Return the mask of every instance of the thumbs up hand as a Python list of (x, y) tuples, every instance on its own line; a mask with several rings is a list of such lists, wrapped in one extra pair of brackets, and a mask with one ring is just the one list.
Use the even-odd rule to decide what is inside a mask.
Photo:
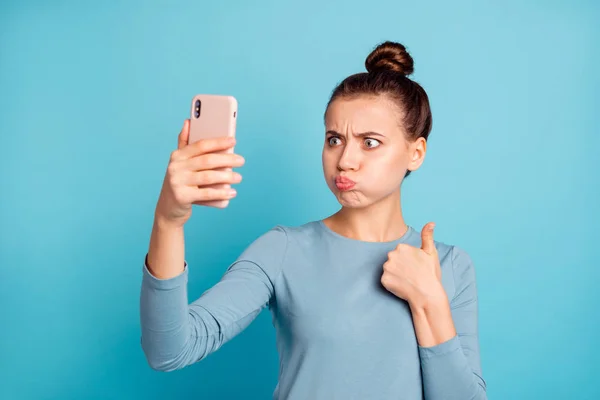
[(388, 259), (383, 265), (383, 273), (380, 281), (386, 289), (398, 297), (405, 300), (412, 306), (421, 306), (432, 300), (436, 300), (446, 295), (441, 282), (441, 271), (438, 253), (434, 243), (433, 232), (435, 224), (430, 222), (422, 228), (422, 246), (419, 248), (402, 243), (388, 253)]

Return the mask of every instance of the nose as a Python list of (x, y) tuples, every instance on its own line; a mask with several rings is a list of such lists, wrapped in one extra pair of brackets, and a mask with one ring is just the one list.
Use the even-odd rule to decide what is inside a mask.
[(350, 170), (357, 170), (359, 163), (359, 155), (360, 151), (356, 149), (350, 144), (346, 144), (343, 151), (340, 156), (337, 167), (339, 171)]

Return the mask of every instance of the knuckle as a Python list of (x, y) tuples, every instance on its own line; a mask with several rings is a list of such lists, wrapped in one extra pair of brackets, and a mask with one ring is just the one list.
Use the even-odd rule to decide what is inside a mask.
[(204, 161), (204, 156), (199, 156), (197, 155), (192, 157), (187, 161), (186, 162), (186, 169), (188, 169), (194, 171), (200, 171), (204, 169), (205, 159)]
[(172, 187), (176, 187), (179, 186), (189, 180), (188, 173), (185, 171), (176, 170), (178, 171), (173, 171), (173, 173), (169, 175), (169, 182)]
[(210, 180), (209, 175), (207, 175), (205, 171), (200, 171), (195, 173), (194, 183), (198, 186), (202, 186), (210, 183)]
[(204, 156), (196, 157), (196, 158), (194, 162), (194, 169), (197, 170), (202, 170), (206, 169), (208, 165), (206, 161), (206, 157)]
[(209, 148), (209, 146), (206, 140), (207, 139), (202, 139), (197, 142), (196, 141), (196, 145), (198, 152), (203, 153), (204, 153), (208, 152)]
[(170, 176), (174, 175), (177, 169), (176, 165), (172, 160), (167, 167), (167, 172)]
[(194, 196), (194, 200), (197, 201), (205, 201), (210, 200), (210, 195), (209, 197), (207, 189), (199, 189)]
[(383, 274), (380, 280), (382, 285), (386, 287), (388, 287), (390, 283), (390, 279), (389, 275), (385, 274)]
[(394, 272), (396, 270), (396, 266), (395, 262), (391, 261), (389, 261), (384, 264), (384, 271), (386, 271), (388, 273)]
[(212, 177), (212, 175), (208, 172), (210, 171), (200, 171), (195, 173), (195, 181), (194, 183), (198, 186), (203, 186), (208, 185), (214, 183)]
[(178, 148), (177, 150), (172, 151), (170, 154), (170, 158), (169, 158), (171, 162), (177, 161), (178, 160), (180, 156), (180, 152)]
[(207, 153), (203, 158), (204, 165), (208, 167), (212, 167), (217, 163), (218, 159), (218, 158), (215, 154), (211, 153)]
[(193, 175), (191, 172), (184, 170), (179, 170), (170, 175), (170, 182), (172, 186), (184, 186), (188, 185), (192, 183)]

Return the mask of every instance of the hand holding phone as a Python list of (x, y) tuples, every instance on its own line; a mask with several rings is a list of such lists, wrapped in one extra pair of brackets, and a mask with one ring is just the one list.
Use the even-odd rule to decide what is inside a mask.
[(158, 218), (181, 226), (190, 218), (192, 204), (223, 208), (227, 207), (230, 200), (238, 194), (230, 185), (241, 182), (242, 176), (232, 168), (241, 167), (245, 162), (244, 158), (234, 153), (237, 110), (237, 103), (232, 96), (198, 95), (193, 98), (190, 119), (186, 119), (179, 135), (178, 149), (172, 152), (155, 213)]

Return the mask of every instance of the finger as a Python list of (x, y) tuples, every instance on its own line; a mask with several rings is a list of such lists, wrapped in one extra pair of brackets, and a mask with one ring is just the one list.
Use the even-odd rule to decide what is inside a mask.
[(229, 200), (233, 198), (237, 195), (237, 191), (232, 188), (195, 188), (192, 197), (192, 203), (199, 202), (216, 201)]
[(241, 182), (242, 178), (241, 174), (230, 170), (226, 171), (206, 170), (202, 171), (193, 172), (189, 177), (186, 183), (189, 185), (198, 186), (202, 186), (215, 184), (222, 183), (233, 184)]
[(178, 137), (178, 149), (182, 149), (186, 146), (188, 145), (189, 137), (189, 131), (190, 123), (189, 119), (186, 119)]
[(196, 205), (212, 207), (217, 208), (221, 208), (219, 209), (225, 208), (229, 205), (230, 201), (228, 200), (216, 200), (214, 201), (198, 201), (191, 203), (195, 205)]
[(229, 150), (235, 145), (236, 141), (235, 137), (217, 137), (215, 138), (211, 138), (201, 139), (188, 145), (181, 149), (180, 156), (183, 159), (187, 159), (199, 155)]
[(240, 167), (245, 164), (245, 159), (241, 156), (236, 154), (222, 153), (212, 153), (210, 154), (205, 154), (191, 158), (186, 161), (186, 169), (194, 171), (209, 170), (220, 168), (229, 168)]
[(433, 237), (434, 231), (435, 223), (431, 222), (425, 225), (422, 230), (421, 234), (422, 240), (422, 244), (421, 248), (428, 254), (433, 254), (436, 250)]

